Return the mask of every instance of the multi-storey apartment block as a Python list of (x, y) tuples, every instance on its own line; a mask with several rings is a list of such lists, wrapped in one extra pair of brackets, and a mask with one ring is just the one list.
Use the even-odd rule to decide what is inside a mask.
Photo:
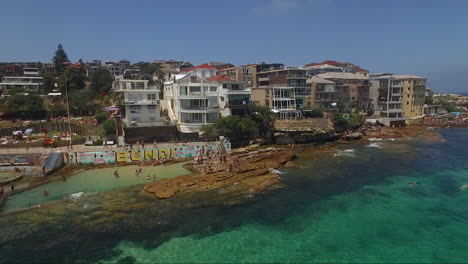
[(396, 125), (401, 123), (408, 119), (408, 118), (403, 115), (402, 100), (402, 91), (401, 80), (400, 80), (392, 75), (383, 75), (377, 74), (371, 76), (371, 90), (377, 91), (378, 97), (377, 95), (378, 108), (375, 114), (381, 118), (377, 119), (382, 123), (388, 126), (392, 125)]
[(302, 112), (298, 109), (306, 108), (306, 99), (310, 96), (310, 88), (309, 90), (306, 83), (307, 77), (307, 73), (306, 69), (298, 67), (285, 67), (281, 64), (266, 68), (257, 68), (257, 72), (256, 77), (257, 86), (253, 87), (253, 101), (260, 104), (269, 106), (275, 112), (279, 113), (279, 118), (291, 118), (300, 116)]
[(232, 80), (225, 76), (221, 75), (217, 75), (207, 79), (218, 83), (219, 99), (219, 103), (221, 111), (221, 116), (237, 115), (239, 116), (248, 114), (252, 91), (251, 88), (246, 88), (246, 83)]
[[(211, 124), (220, 118), (220, 108), (218, 100), (218, 83), (209, 80), (210, 69), (206, 71), (192, 71), (186, 74), (173, 75), (172, 80), (165, 82), (164, 87), (165, 109), (167, 109), (169, 117), (178, 124), (178, 130), (183, 133), (198, 133), (203, 125), (207, 124)], [(199, 76), (197, 72), (205, 76), (209, 78)]]
[(125, 106), (125, 116), (122, 120), (126, 126), (157, 126), (165, 124), (165, 117), (161, 115), (160, 101), (159, 97), (160, 89), (155, 85), (150, 85), (148, 80), (129, 80), (122, 79), (114, 81), (113, 86), (114, 91), (117, 92), (123, 93), (123, 99)]
[(38, 92), (40, 91), (43, 84), (43, 79), (42, 77), (12, 76), (6, 76), (0, 84), (0, 89), (4, 93), (8, 93), (7, 91), (13, 88), (20, 88), (24, 90), (26, 92)]
[[(331, 101), (336, 101), (337, 105), (340, 104), (344, 109), (349, 111), (354, 110), (370, 113), (373, 109), (369, 95), (370, 93), (370, 86), (369, 77), (362, 74), (346, 72), (329, 72), (327, 73), (319, 74), (315, 76), (317, 78), (309, 80), (309, 84), (312, 88), (312, 96), (313, 100), (320, 100), (314, 102), (313, 105), (322, 104), (323, 100)], [(331, 81), (333, 84), (324, 81), (323, 80)]]

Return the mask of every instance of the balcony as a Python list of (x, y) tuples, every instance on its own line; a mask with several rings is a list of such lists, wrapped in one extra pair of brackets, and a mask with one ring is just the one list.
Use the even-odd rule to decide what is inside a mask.
[(122, 119), (125, 126), (126, 127), (149, 127), (162, 126), (166, 126), (175, 125), (175, 122), (173, 121), (162, 121), (144, 122), (140, 122), (136, 120), (131, 121), (133, 120)]
[(198, 106), (193, 105), (189, 106), (182, 106), (180, 107), (181, 111), (186, 110), (197, 110), (206, 111), (215, 110), (219, 110), (219, 105), (203, 106)]
[(251, 104), (251, 102), (247, 101), (229, 101), (226, 106), (229, 108), (234, 109), (248, 109)]
[(118, 85), (115, 87), (115, 91), (119, 92), (128, 91), (136, 91), (134, 92), (143, 91), (160, 91), (157, 86), (149, 86), (147, 87), (141, 86), (127, 87), (125, 86)]
[(159, 99), (155, 100), (133, 100), (125, 99), (124, 102), (124, 104), (129, 105), (159, 105)]
[(205, 91), (203, 92), (199, 91), (201, 92), (196, 92), (180, 93), (179, 96), (182, 97), (201, 97), (214, 96), (218, 96), (218, 92), (216, 91)]
[(227, 90), (227, 94), (229, 95), (240, 94), (251, 94), (252, 92), (253, 91), (249, 88), (247, 88), (245, 89), (231, 90)]
[(398, 108), (396, 109), (388, 109), (380, 111), (383, 113), (402, 113), (403, 111), (400, 107), (398, 110)]
[(286, 78), (289, 79), (307, 79), (308, 77), (307, 75), (303, 74), (287, 74)]

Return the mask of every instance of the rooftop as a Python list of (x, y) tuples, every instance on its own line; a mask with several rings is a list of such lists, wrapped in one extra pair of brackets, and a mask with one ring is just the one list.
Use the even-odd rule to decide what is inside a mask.
[(395, 75), (389, 74), (387, 75), (376, 75), (378, 76), (373, 79), (396, 79), (400, 80), (411, 79), (422, 79), (420, 80), (426, 79), (426, 78), (414, 75)]
[(216, 68), (212, 66), (207, 63), (205, 63), (191, 68), (185, 69), (184, 72), (192, 71), (196, 69), (215, 69), (216, 71)]
[(353, 73), (345, 72), (326, 72), (328, 73), (324, 73), (316, 75), (318, 78), (327, 79), (339, 79), (358, 80), (368, 80), (369, 78), (362, 75), (357, 74)]
[(308, 82), (306, 83), (315, 83), (330, 84), (334, 84), (334, 82), (328, 80), (315, 76), (314, 76), (306, 81)]

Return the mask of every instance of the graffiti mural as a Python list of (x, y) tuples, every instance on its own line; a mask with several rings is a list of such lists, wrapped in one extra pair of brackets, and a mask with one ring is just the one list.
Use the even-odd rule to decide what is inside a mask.
[[(144, 149), (132, 150), (110, 151), (100, 152), (70, 153), (67, 161), (71, 164), (101, 164), (108, 163), (127, 162), (150, 161), (163, 159), (182, 158), (190, 158), (218, 151), (218, 145), (214, 143), (210, 143), (212, 144), (187, 146), (177, 146), (164, 148)], [(224, 148), (229, 154), (231, 151), (231, 147), (230, 143), (224, 143)]]

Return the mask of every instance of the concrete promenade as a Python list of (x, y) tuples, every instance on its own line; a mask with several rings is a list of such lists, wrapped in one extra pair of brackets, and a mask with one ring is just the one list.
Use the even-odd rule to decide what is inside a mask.
[[(46, 148), (42, 147), (30, 147), (27, 151), (25, 147), (19, 148), (4, 148), (0, 147), (0, 154), (39, 154), (57, 152), (92, 152), (113, 151), (117, 151), (130, 150), (129, 148), (121, 147), (116, 145), (106, 146), (92, 146), (78, 145), (74, 145), (72, 151), (67, 147)], [(155, 145), (152, 143), (147, 143), (144, 145), (145, 149), (157, 148), (161, 148), (189, 146), (199, 146), (220, 142), (218, 141), (199, 141), (195, 142), (186, 142), (188, 143), (181, 142), (177, 143), (165, 142), (158, 143)], [(142, 149), (141, 145), (133, 144), (133, 150)]]

